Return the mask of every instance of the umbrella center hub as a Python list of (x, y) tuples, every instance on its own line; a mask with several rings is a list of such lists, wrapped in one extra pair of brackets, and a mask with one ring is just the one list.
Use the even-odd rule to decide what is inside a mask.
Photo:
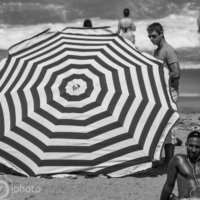
[(74, 84), (76, 85), (73, 85), (72, 89), (74, 90), (78, 90), (80, 87), (80, 85), (78, 84)]
[(77, 96), (83, 94), (87, 88), (87, 86), (86, 82), (80, 79), (75, 79), (69, 82), (68, 83), (65, 88), (66, 88), (66, 93), (67, 93), (74, 96), (75, 95)]

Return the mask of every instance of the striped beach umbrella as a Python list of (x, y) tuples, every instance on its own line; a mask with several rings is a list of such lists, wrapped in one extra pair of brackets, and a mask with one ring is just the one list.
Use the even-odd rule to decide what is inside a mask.
[(147, 169), (152, 167), (152, 159), (159, 159), (162, 146), (167, 134), (179, 117), (176, 106), (172, 100), (169, 90), (169, 71), (163, 67), (161, 62), (148, 55), (140, 53), (131, 42), (111, 32), (109, 28), (89, 29), (68, 28), (59, 32), (53, 32), (47, 31), (10, 48), (8, 58), (2, 61), (0, 67), (0, 161), (27, 176), (37, 176), (45, 174), (53, 174), (79, 172), (85, 173), (106, 174), (112, 177), (120, 177)]

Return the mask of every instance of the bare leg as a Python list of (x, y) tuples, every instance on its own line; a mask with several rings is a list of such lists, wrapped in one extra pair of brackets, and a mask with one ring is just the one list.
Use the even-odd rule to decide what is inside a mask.
[(174, 153), (175, 145), (171, 144), (165, 144), (164, 148), (165, 150), (165, 160), (164, 164), (168, 166), (169, 163), (171, 159), (174, 155)]

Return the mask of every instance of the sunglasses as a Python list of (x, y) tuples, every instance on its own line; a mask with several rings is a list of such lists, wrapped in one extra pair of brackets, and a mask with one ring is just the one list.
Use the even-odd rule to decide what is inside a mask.
[(151, 38), (154, 39), (158, 36), (154, 34), (152, 35), (147, 36), (151, 39)]

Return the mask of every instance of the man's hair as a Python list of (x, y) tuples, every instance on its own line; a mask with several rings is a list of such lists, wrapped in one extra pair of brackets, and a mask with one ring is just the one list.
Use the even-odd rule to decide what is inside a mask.
[(191, 132), (190, 132), (187, 138), (187, 142), (189, 139), (190, 138), (194, 138), (195, 137), (200, 138), (200, 132), (198, 131), (193, 131)]
[(131, 11), (127, 8), (125, 8), (123, 12), (124, 16), (127, 17), (129, 16), (130, 12)]
[(86, 19), (84, 22), (83, 27), (90, 27), (88, 28), (92, 27), (92, 23), (90, 19)]
[(163, 33), (164, 33), (164, 31), (162, 25), (159, 23), (156, 22), (151, 24), (147, 27), (147, 32), (152, 33), (150, 32), (156, 31), (159, 35)]

